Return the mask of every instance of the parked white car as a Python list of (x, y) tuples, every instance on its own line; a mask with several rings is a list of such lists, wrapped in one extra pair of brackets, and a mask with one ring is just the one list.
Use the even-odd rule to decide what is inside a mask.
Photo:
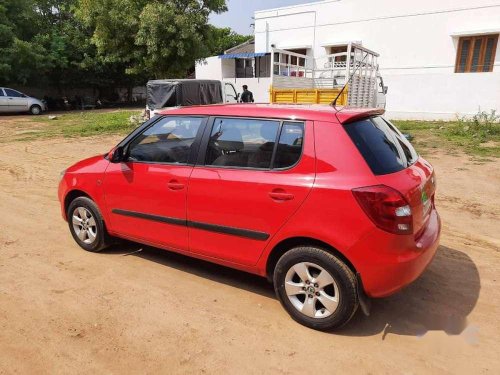
[(47, 104), (40, 100), (26, 95), (18, 91), (13, 89), (0, 87), (0, 113), (19, 112), (29, 112), (34, 115), (38, 115), (47, 110)]

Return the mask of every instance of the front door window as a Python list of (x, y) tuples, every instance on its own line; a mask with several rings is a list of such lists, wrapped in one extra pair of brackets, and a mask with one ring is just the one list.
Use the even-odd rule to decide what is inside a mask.
[(129, 147), (129, 158), (131, 161), (154, 162), (180, 164), (187, 164), (193, 143), (202, 123), (203, 119), (194, 117), (165, 117), (144, 132), (133, 141)]
[(19, 98), (25, 97), (24, 96), (24, 95), (16, 90), (10, 89), (7, 88), (6, 90), (5, 88), (6, 96), (10, 97)]

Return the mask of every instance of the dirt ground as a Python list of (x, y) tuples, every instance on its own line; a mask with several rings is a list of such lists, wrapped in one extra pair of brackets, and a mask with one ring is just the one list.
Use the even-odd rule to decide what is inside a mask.
[(463, 154), (438, 151), (425, 155), (435, 167), (438, 179), (437, 205), (444, 224), (441, 246), (434, 261), (420, 279), (401, 292), (389, 298), (374, 301), (370, 318), (358, 313), (346, 327), (335, 333), (321, 333), (302, 327), (289, 318), (274, 296), (273, 289), (264, 279), (204, 262), (134, 244), (122, 245), (100, 254), (87, 253), (76, 245), (60, 215), (56, 192), (60, 171), (79, 159), (106, 151), (121, 138), (114, 136), (75, 139), (55, 139), (7, 143), (9, 135), (32, 126), (21, 116), (0, 117), (0, 374), (23, 373), (51, 374), (58, 373), (303, 373), (450, 373), (499, 374), (500, 370), (499, 342), (500, 330), (500, 161), (478, 162)]

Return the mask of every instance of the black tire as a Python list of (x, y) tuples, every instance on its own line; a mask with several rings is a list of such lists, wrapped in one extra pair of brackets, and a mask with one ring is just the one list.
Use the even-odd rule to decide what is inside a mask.
[(40, 105), (35, 104), (30, 107), (30, 113), (33, 115), (40, 115), (42, 113), (42, 109)]
[[(320, 248), (303, 246), (291, 249), (281, 256), (275, 268), (273, 276), (274, 286), (276, 294), (282, 305), (291, 317), (299, 323), (312, 329), (324, 331), (336, 329), (344, 325), (354, 316), (359, 304), (357, 295), (355, 274), (351, 270), (346, 264), (330, 253)], [(337, 307), (331, 315), (324, 317), (309, 317), (298, 310), (292, 303), (285, 290), (285, 279), (288, 271), (295, 265), (302, 262), (311, 263), (318, 265), (328, 272), (335, 281), (337, 285), (339, 293), (339, 299)]]
[[(112, 243), (112, 239), (107, 232), (102, 216), (98, 207), (89, 197), (77, 197), (68, 205), (67, 215), (69, 228), (72, 235), (77, 244), (85, 250), (92, 252), (99, 252), (103, 250)], [(84, 242), (78, 235), (75, 230), (73, 223), (73, 215), (78, 208), (81, 207), (89, 211), (95, 220), (95, 239), (90, 243)], [(87, 238), (91, 238), (88, 235)]]

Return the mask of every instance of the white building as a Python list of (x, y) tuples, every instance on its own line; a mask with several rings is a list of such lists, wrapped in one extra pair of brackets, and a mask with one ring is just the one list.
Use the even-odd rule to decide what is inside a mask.
[(386, 109), (390, 118), (419, 119), (452, 119), (459, 115), (473, 114), (481, 110), (488, 111), (494, 109), (500, 112), (500, 53), (498, 48), (500, 28), (500, 0), (422, 0), (415, 2), (396, 0), (328, 0), (255, 12), (255, 55), (245, 47), (247, 55), (236, 54), (209, 58), (196, 66), (196, 77), (230, 80), (239, 86), (247, 84), (258, 102), (269, 102), (270, 69), (270, 53), (273, 47), (300, 53), (316, 58), (343, 51), (349, 42), (354, 42), (380, 53), (378, 61), (384, 82), (389, 87)]

